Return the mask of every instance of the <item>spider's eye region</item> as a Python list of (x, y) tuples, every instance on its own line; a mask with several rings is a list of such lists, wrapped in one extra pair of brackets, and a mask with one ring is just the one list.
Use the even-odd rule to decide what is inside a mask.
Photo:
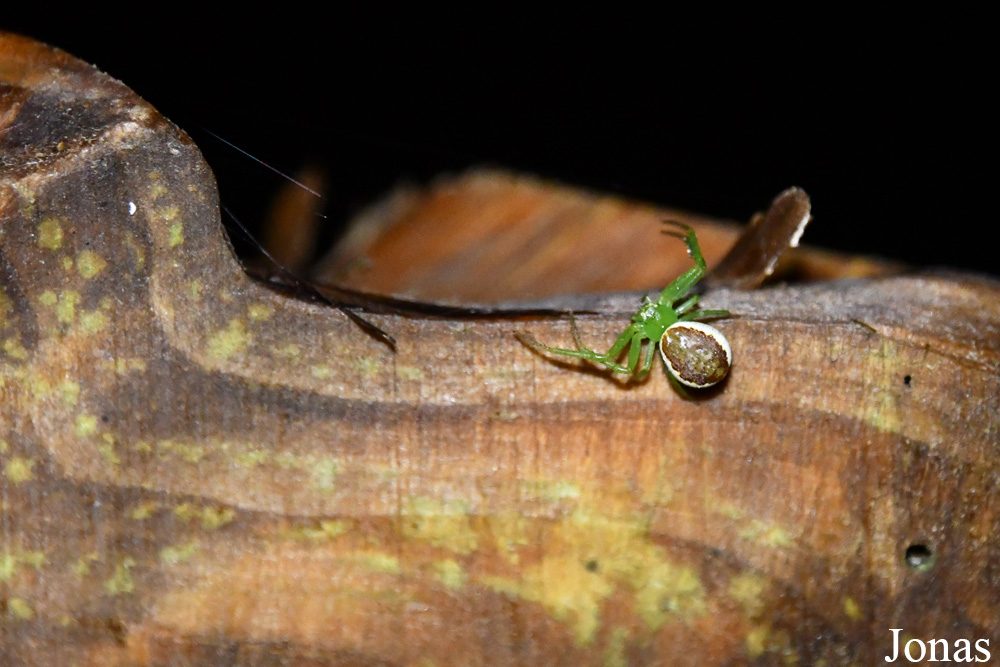
[(660, 341), (660, 349), (661, 355), (669, 370), (680, 383), (693, 388), (705, 388), (718, 383), (728, 374), (732, 361), (732, 353), (730, 345), (724, 335), (714, 327), (702, 322), (689, 321), (676, 323), (667, 328)]

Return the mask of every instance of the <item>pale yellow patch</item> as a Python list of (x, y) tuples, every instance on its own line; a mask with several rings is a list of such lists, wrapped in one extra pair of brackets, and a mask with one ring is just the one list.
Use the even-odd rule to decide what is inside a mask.
[(332, 540), (347, 532), (351, 529), (351, 522), (343, 520), (324, 520), (319, 522), (318, 527), (303, 527), (290, 531), (289, 536), (296, 539), (318, 542)]
[(294, 344), (288, 344), (286, 345), (274, 348), (274, 352), (279, 356), (293, 359), (297, 358), (302, 354), (298, 346)]
[(312, 487), (318, 491), (331, 491), (335, 488), (335, 484), (339, 468), (339, 464), (337, 460), (332, 458), (324, 458), (315, 462), (311, 467), (311, 475)]
[(60, 383), (58, 389), (62, 403), (67, 407), (71, 407), (76, 405), (82, 387), (77, 382), (70, 380), (65, 380)]
[(46, 218), (39, 224), (37, 240), (39, 246), (51, 250), (56, 250), (62, 246), (63, 236), (60, 221), (55, 218)]
[(29, 458), (17, 457), (12, 457), (5, 463), (4, 470), (5, 477), (11, 482), (16, 485), (29, 481), (34, 478), (32, 467), (35, 465), (35, 461)]
[(13, 577), (18, 567), (25, 566), (30, 566), (37, 570), (41, 570), (44, 565), (46, 560), (44, 552), (38, 551), (5, 551), (0, 554), (0, 582), (10, 581)]
[(144, 453), (151, 453), (153, 450), (153, 445), (147, 441), (143, 440), (139, 440), (134, 443), (133, 447), (136, 451)]
[(188, 295), (193, 299), (200, 299), (202, 292), (204, 288), (203, 284), (197, 280), (192, 280), (188, 282), (187, 289)]
[(471, 524), (467, 503), (460, 501), (442, 501), (430, 498), (417, 497), (404, 504), (401, 513), (402, 529), (403, 535), (409, 539), (424, 541), (436, 547), (462, 554), (472, 553), (478, 546), (478, 536)]
[(9, 446), (10, 448), (8, 441), (4, 440), (5, 439), (0, 439), (0, 453), (7, 453), (9, 450)]
[(662, 562), (640, 575), (645, 584), (636, 591), (636, 603), (637, 611), (650, 628), (656, 630), (673, 617), (688, 618), (705, 615), (707, 611), (703, 586), (695, 571), (689, 567)]
[(521, 482), (522, 494), (530, 498), (538, 498), (542, 500), (553, 502), (564, 500), (579, 499), (581, 492), (580, 488), (576, 483), (566, 480), (525, 480)]
[(512, 512), (488, 516), (487, 521), (489, 528), (493, 535), (498, 554), (508, 561), (515, 564), (519, 562), (519, 549), (533, 543), (528, 531), (528, 522), (525, 517), (517, 513)]
[[(0, 287), (0, 329), (7, 325), (7, 318), (9, 314), (13, 309), (13, 303), (1, 286)], [(38, 300), (42, 300), (40, 296)]]
[(769, 585), (766, 579), (753, 573), (745, 573), (736, 576), (731, 580), (728, 589), (729, 596), (740, 604), (747, 618), (755, 618), (761, 613), (765, 604), (765, 595), (768, 591)]
[(332, 370), (328, 367), (324, 365), (316, 365), (311, 367), (311, 375), (315, 378), (321, 380), (326, 380), (330, 378), (333, 374)]
[(764, 624), (750, 629), (746, 636), (745, 640), (746, 652), (750, 658), (755, 659), (762, 655), (766, 649), (770, 633), (770, 628)]
[(207, 530), (214, 530), (231, 522), (235, 516), (234, 510), (227, 508), (199, 508), (189, 503), (184, 503), (175, 508), (174, 512), (178, 517), (186, 519), (200, 519), (203, 527)]
[(238, 454), (234, 459), (237, 464), (242, 467), (252, 468), (267, 462), (271, 456), (269, 452), (265, 450), (254, 450)]
[(114, 596), (131, 593), (135, 589), (135, 584), (130, 571), (133, 566), (137, 563), (133, 557), (125, 557), (116, 568), (114, 573), (103, 584), (105, 590), (109, 595)]
[(140, 271), (144, 268), (146, 259), (144, 249), (139, 244), (132, 233), (128, 232), (125, 236), (125, 244), (133, 253), (135, 264), (136, 271)]
[(76, 257), (76, 265), (78, 273), (85, 279), (92, 279), (100, 273), (107, 267), (107, 263), (104, 258), (90, 250), (84, 250)]
[(397, 376), (405, 380), (411, 381), (422, 380), (424, 377), (424, 371), (417, 367), (401, 365), (396, 367)]
[(251, 342), (252, 338), (247, 332), (245, 323), (238, 319), (233, 319), (228, 322), (228, 327), (213, 334), (209, 339), (207, 345), (207, 354), (211, 357), (218, 360), (224, 360), (238, 354), (243, 353)]
[(356, 370), (363, 376), (373, 376), (379, 373), (383, 366), (381, 361), (377, 359), (369, 357), (361, 357), (354, 360), (353, 364)]
[(157, 441), (157, 452), (162, 457), (174, 456), (179, 458), (188, 463), (198, 463), (206, 456), (205, 446), (167, 440)]
[(83, 438), (91, 435), (96, 432), (97, 424), (97, 419), (95, 416), (87, 414), (81, 414), (76, 417), (75, 424), (75, 432), (77, 436)]
[(374, 572), (393, 574), (399, 574), (401, 570), (400, 564), (398, 558), (389, 554), (372, 551), (358, 551), (348, 555), (349, 559), (357, 563), (363, 568), (369, 571)]
[(447, 559), (436, 562), (433, 567), (435, 579), (451, 590), (458, 589), (464, 586), (467, 580), (467, 575), (461, 565), (452, 559)]
[(844, 613), (853, 621), (859, 621), (862, 617), (862, 612), (858, 604), (850, 597), (846, 597), (844, 600)]
[(150, 189), (151, 198), (156, 199), (163, 195), (163, 194), (167, 193), (167, 188), (161, 184), (155, 183)]
[(274, 310), (270, 305), (262, 303), (257, 303), (249, 305), (248, 309), (248, 316), (251, 321), (261, 321), (266, 320), (272, 317)]
[(107, 326), (108, 320), (106, 315), (103, 312), (99, 311), (90, 311), (81, 313), (80, 318), (80, 328), (83, 332), (91, 335), (99, 332)]
[(7, 605), (8, 610), (12, 617), (17, 620), (31, 620), (34, 616), (34, 612), (32, 608), (27, 602), (20, 598), (16, 597), (13, 597), (8, 600)]
[(41, 305), (48, 307), (54, 306), (58, 302), (58, 298), (55, 292), (51, 290), (46, 290), (39, 295), (38, 300)]
[(158, 212), (160, 216), (163, 220), (167, 222), (171, 222), (177, 219), (180, 213), (179, 208), (175, 206), (171, 206), (159, 210)]
[(619, 627), (613, 629), (607, 643), (602, 658), (603, 658), (602, 667), (628, 667), (630, 664), (626, 652), (629, 633), (627, 629)]
[(16, 338), (9, 338), (3, 342), (3, 351), (12, 358), (18, 360), (25, 360), (28, 356), (28, 352), (23, 346), (20, 340)]
[(116, 452), (113, 444), (105, 442), (98, 446), (98, 452), (106, 464), (113, 466), (118, 466), (121, 462), (121, 461)]
[(184, 544), (165, 547), (159, 553), (159, 559), (161, 563), (170, 564), (177, 564), (185, 562), (191, 559), (199, 549), (200, 545), (197, 542), (193, 541)]
[(64, 271), (68, 273), (73, 270), (74, 264), (72, 257), (68, 256), (63, 256), (60, 261), (62, 267)]
[(137, 520), (145, 520), (151, 517), (160, 507), (160, 503), (153, 501), (145, 501), (140, 504), (131, 510), (129, 514), (130, 518)]
[(169, 247), (173, 248), (184, 243), (183, 224), (179, 222), (172, 224), (169, 229)]
[(794, 546), (794, 540), (790, 534), (782, 527), (774, 523), (761, 520), (753, 520), (750, 524), (739, 533), (740, 538), (751, 541), (759, 545), (776, 548), (783, 547), (790, 547)]
[(56, 307), (56, 316), (59, 323), (66, 325), (72, 324), (75, 318), (76, 310), (77, 305), (81, 299), (81, 295), (76, 290), (66, 290), (59, 295), (59, 301)]
[(76, 576), (81, 579), (90, 573), (90, 564), (98, 559), (98, 555), (95, 551), (90, 553), (79, 558), (72, 568)]

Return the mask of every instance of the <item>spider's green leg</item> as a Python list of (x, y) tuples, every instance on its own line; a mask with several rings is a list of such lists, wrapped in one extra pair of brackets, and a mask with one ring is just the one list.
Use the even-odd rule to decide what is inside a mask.
[(651, 340), (650, 343), (647, 347), (642, 367), (637, 376), (638, 380), (644, 377), (651, 371), (655, 352), (657, 344)]
[(637, 366), (642, 346), (643, 334), (640, 332), (636, 332), (632, 337), (627, 360), (627, 366), (629, 372), (633, 372)]
[(704, 275), (707, 269), (706, 263), (700, 249), (695, 232), (690, 226), (677, 221), (667, 220), (664, 224), (671, 224), (685, 231), (684, 235), (676, 231), (665, 230), (661, 233), (679, 238), (686, 243), (689, 253), (696, 265), (681, 275), (661, 292), (658, 303), (669, 305), (689, 291)]
[(675, 314), (682, 319), (681, 316), (692, 308), (698, 303), (700, 296), (696, 294), (685, 299), (679, 306), (674, 307)]
[(680, 321), (686, 321), (707, 319), (724, 318), (730, 316), (730, 312), (725, 310), (699, 310), (687, 313), (680, 317)]

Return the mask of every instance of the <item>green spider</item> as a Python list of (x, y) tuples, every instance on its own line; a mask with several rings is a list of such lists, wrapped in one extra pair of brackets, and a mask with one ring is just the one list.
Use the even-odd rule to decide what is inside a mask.
[[(695, 265), (663, 289), (655, 302), (646, 295), (638, 312), (631, 317), (631, 323), (604, 354), (583, 346), (571, 314), (571, 326), (577, 349), (558, 348), (542, 344), (526, 333), (518, 332), (517, 337), (523, 343), (536, 350), (582, 359), (600, 364), (617, 373), (633, 375), (639, 367), (637, 378), (642, 378), (650, 372), (653, 361), (653, 352), (658, 343), (662, 357), (674, 379), (687, 387), (702, 388), (717, 384), (727, 375), (732, 362), (731, 346), (721, 332), (709, 325), (692, 320), (729, 317), (727, 310), (693, 310), (699, 300), (699, 294), (687, 294), (706, 273), (706, 264), (699, 247), (695, 232), (689, 225), (675, 221), (664, 221), (684, 231), (662, 230), (666, 234), (684, 240)], [(625, 365), (617, 361), (627, 347), (628, 351)], [(646, 348), (640, 368), (639, 363), (644, 344)]]

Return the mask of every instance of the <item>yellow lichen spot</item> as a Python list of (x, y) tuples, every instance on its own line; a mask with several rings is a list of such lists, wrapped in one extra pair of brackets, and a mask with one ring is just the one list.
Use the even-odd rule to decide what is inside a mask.
[(197, 518), (201, 520), (203, 528), (207, 530), (214, 530), (231, 522), (235, 516), (234, 510), (227, 508), (207, 508), (199, 509), (188, 503), (178, 506), (175, 510), (175, 514), (182, 518)]
[(99, 302), (99, 307), (103, 310), (109, 310), (113, 307), (113, 302), (111, 298), (106, 296), (101, 298)]
[(523, 496), (554, 502), (579, 498), (581, 492), (579, 487), (576, 483), (566, 480), (525, 480), (521, 482)]
[(134, 508), (133, 508), (129, 514), (130, 518), (137, 520), (145, 520), (151, 517), (160, 507), (160, 503), (153, 501), (144, 501)]
[(316, 542), (331, 540), (349, 531), (352, 528), (350, 522), (343, 520), (324, 520), (320, 522), (318, 527), (302, 527), (291, 532), (291, 536), (297, 539), (306, 540)]
[(859, 621), (862, 617), (862, 612), (858, 604), (850, 597), (846, 597), (844, 601), (844, 610), (846, 615), (853, 621)]
[[(9, 444), (6, 440), (2, 439), (0, 439), (0, 453), (7, 453), (9, 450)], [(1, 388), (3, 386), (1, 385), (0, 385)]]
[(231, 319), (228, 324), (228, 328), (218, 331), (209, 338), (207, 346), (207, 354), (211, 357), (218, 360), (224, 360), (243, 352), (251, 342), (252, 338), (247, 332), (245, 323), (238, 319)]
[(29, 565), (40, 571), (45, 562), (45, 556), (43, 552), (39, 551), (6, 551), (0, 554), (0, 582), (10, 581), (19, 565)]
[(312, 465), (311, 475), (313, 488), (318, 491), (332, 491), (335, 487), (335, 483), (340, 465), (336, 459), (329, 458), (325, 458), (318, 461)]
[(749, 540), (761, 546), (774, 547), (789, 547), (794, 546), (794, 540), (788, 532), (778, 525), (773, 523), (761, 520), (753, 520), (750, 524), (740, 532), (739, 536), (743, 539)]
[(39, 224), (37, 241), (39, 246), (51, 250), (55, 250), (61, 247), (63, 238), (63, 234), (59, 220), (55, 218), (46, 218)]
[(200, 547), (197, 542), (192, 541), (182, 545), (170, 546), (163, 548), (159, 553), (159, 559), (161, 563), (170, 564), (178, 564), (188, 561), (197, 552)]
[(51, 290), (46, 290), (39, 295), (38, 300), (41, 305), (48, 307), (54, 306), (58, 302), (58, 298), (55, 292)]
[(187, 292), (190, 298), (195, 299), (200, 299), (203, 289), (203, 285), (200, 281), (196, 280), (192, 280), (188, 282), (187, 288)]
[(356, 359), (355, 359), (353, 364), (356, 370), (363, 376), (373, 376), (382, 370), (382, 362), (377, 359), (369, 357), (361, 357)]
[(311, 375), (315, 378), (321, 380), (325, 380), (329, 379), (333, 375), (332, 370), (328, 367), (324, 365), (315, 365), (311, 367)]
[(72, 324), (75, 318), (76, 307), (81, 298), (79, 292), (72, 290), (68, 290), (60, 294), (58, 303), (56, 306), (56, 316), (59, 323), (66, 325)]
[(271, 453), (266, 450), (252, 450), (254, 451), (245, 452), (240, 454), (235, 457), (235, 462), (242, 467), (252, 468), (268, 461)]
[(28, 352), (23, 346), (20, 340), (16, 338), (9, 338), (3, 342), (3, 351), (13, 359), (22, 360), (28, 358)]
[(107, 267), (107, 262), (99, 255), (89, 250), (84, 250), (76, 257), (76, 265), (78, 273), (85, 279), (90, 279), (96, 276)]
[(298, 358), (301, 354), (300, 350), (297, 345), (291, 344), (286, 345), (274, 348), (274, 352), (279, 356), (294, 359)]
[(764, 578), (752, 573), (745, 573), (736, 576), (732, 579), (728, 588), (728, 595), (740, 604), (747, 618), (753, 618), (759, 615), (765, 605), (764, 596), (768, 589), (768, 582)]
[(113, 444), (105, 442), (98, 446), (98, 452), (106, 464), (113, 466), (117, 466), (122, 462), (116, 453)]
[(183, 243), (184, 242), (183, 229), (183, 224), (179, 222), (172, 224), (169, 229), (169, 247), (173, 248)]
[(755, 659), (761, 656), (766, 650), (770, 633), (770, 629), (767, 625), (754, 626), (747, 634), (745, 640), (746, 652), (750, 658)]
[(605, 577), (593, 571), (573, 556), (549, 557), (525, 571), (521, 591), (522, 597), (538, 602), (548, 609), (554, 617), (570, 626), (578, 644), (584, 645), (592, 642), (599, 627), (601, 603), (614, 591), (613, 584)]
[(478, 547), (478, 537), (471, 524), (467, 504), (461, 501), (442, 501), (430, 498), (417, 497), (405, 504), (401, 511), (402, 531), (407, 538), (427, 542), (434, 546), (461, 554), (471, 553)]
[(184, 443), (167, 440), (162, 440), (157, 443), (157, 449), (161, 458), (169, 456), (177, 456), (189, 463), (199, 463), (205, 456), (205, 449), (203, 446)]
[(20, 457), (11, 457), (6, 463), (4, 467), (4, 473), (6, 478), (11, 482), (16, 485), (29, 481), (34, 477), (32, 468), (36, 462), (32, 459)]
[(13, 303), (1, 286), (0, 287), (0, 328), (3, 328), (7, 322), (7, 317), (13, 309)]
[(422, 380), (424, 377), (424, 373), (422, 369), (415, 367), (402, 365), (404, 366), (397, 366), (396, 371), (399, 378), (410, 381)]
[(153, 445), (147, 441), (143, 440), (139, 440), (134, 443), (133, 448), (137, 451), (143, 453), (151, 453), (153, 450)]
[(249, 305), (248, 309), (248, 316), (251, 321), (261, 321), (269, 319), (273, 314), (274, 310), (270, 305), (262, 303), (257, 303)]
[(528, 523), (525, 517), (517, 513), (510, 512), (488, 516), (488, 525), (493, 535), (497, 553), (508, 561), (515, 564), (519, 562), (519, 549), (532, 543), (531, 537), (528, 533)]
[(125, 557), (116, 568), (114, 573), (103, 584), (106, 592), (110, 595), (115, 596), (130, 593), (134, 590), (135, 585), (130, 570), (137, 562), (131, 557)]
[(81, 389), (80, 385), (76, 382), (71, 380), (65, 380), (60, 383), (58, 389), (62, 403), (68, 407), (76, 406)]
[(628, 629), (619, 627), (613, 629), (606, 645), (603, 656), (603, 667), (628, 667), (630, 663), (627, 657), (626, 651), (629, 634)]
[(8, 611), (13, 618), (17, 620), (29, 620), (35, 616), (32, 608), (27, 602), (20, 598), (13, 597), (8, 600), (7, 605)]
[(141, 247), (132, 233), (128, 232), (125, 236), (125, 245), (132, 251), (135, 261), (135, 267), (137, 271), (142, 271), (145, 265), (146, 258), (144, 249)]
[(74, 263), (72, 257), (68, 256), (63, 256), (60, 261), (62, 267), (64, 271), (69, 272), (73, 271)]
[(686, 619), (707, 614), (704, 589), (700, 579), (691, 568), (663, 562), (642, 575), (646, 584), (636, 591), (636, 604), (638, 612), (650, 629), (656, 630), (673, 617)]
[(96, 334), (107, 326), (107, 316), (102, 312), (98, 310), (96, 311), (90, 311), (81, 313), (80, 318), (80, 327), (82, 331), (88, 334)]
[(357, 562), (360, 566), (369, 571), (382, 573), (395, 574), (399, 574), (401, 570), (398, 558), (391, 555), (379, 552), (369, 551), (359, 551), (349, 555), (350, 560)]
[(445, 586), (450, 589), (458, 589), (464, 586), (467, 580), (467, 576), (462, 565), (451, 559), (447, 559), (436, 562), (433, 567), (434, 571), (434, 577)]
[(96, 432), (97, 424), (97, 419), (95, 416), (87, 414), (81, 414), (76, 417), (75, 424), (75, 432), (77, 436), (83, 438), (91, 435)]

